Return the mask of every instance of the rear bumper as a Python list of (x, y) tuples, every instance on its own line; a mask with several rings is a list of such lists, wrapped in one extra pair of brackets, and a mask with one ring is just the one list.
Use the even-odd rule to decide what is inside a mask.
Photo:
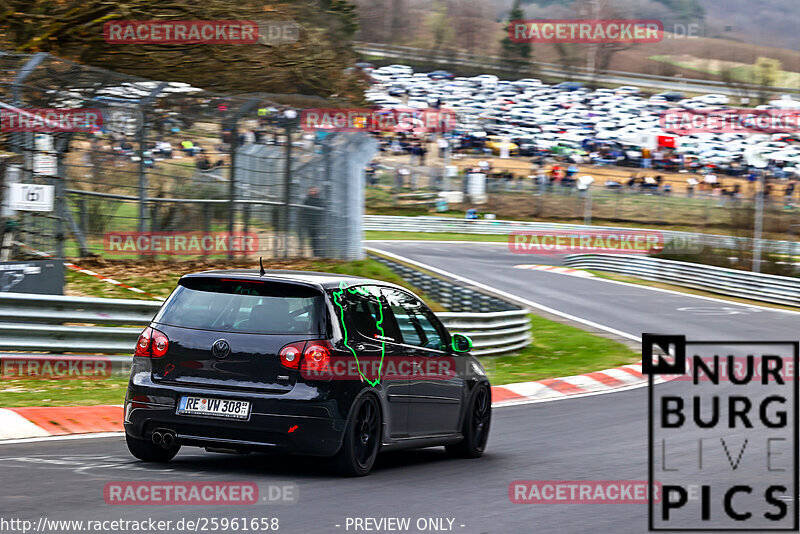
[[(318, 396), (306, 399), (282, 395), (235, 392), (210, 389), (184, 388), (155, 384), (148, 380), (137, 380), (138, 384), (130, 384), (126, 398), (124, 427), (127, 434), (134, 438), (149, 440), (156, 429), (173, 431), (182, 445), (276, 452), (321, 456), (332, 456), (340, 449), (347, 420), (333, 416), (338, 413), (333, 401)], [(178, 399), (183, 395), (190, 395), (225, 399), (250, 400), (251, 412), (247, 420), (177, 414)]]

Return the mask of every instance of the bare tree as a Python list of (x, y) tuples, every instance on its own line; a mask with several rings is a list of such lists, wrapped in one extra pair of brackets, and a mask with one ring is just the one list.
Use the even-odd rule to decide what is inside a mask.
[[(352, 60), (351, 40), (357, 28), (356, 7), (345, 0), (268, 1), (250, 0), (206, 0), (199, 2), (175, 0), (61, 0), (0, 0), (0, 22), (5, 31), (0, 33), (0, 47), (21, 52), (47, 52), (86, 64), (151, 79), (181, 81), (200, 87), (222, 91), (292, 93), (302, 93), (326, 96), (333, 94), (345, 95), (351, 90), (349, 77), (343, 72)], [(105, 41), (103, 31), (105, 22), (117, 19), (150, 20), (246, 20), (272, 22), (297, 22), (302, 28), (296, 42), (278, 45), (262, 44), (223, 45), (211, 44), (112, 44)]]
[(489, 8), (483, 0), (450, 0), (448, 4), (448, 10), (452, 15), (453, 26), (455, 31), (455, 43), (458, 49), (471, 53), (478, 51), (485, 51), (494, 29), (494, 24), (489, 14)]

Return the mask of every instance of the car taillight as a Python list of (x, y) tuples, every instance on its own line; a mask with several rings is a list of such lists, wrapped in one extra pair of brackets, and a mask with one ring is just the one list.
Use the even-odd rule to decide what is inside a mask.
[(332, 347), (328, 341), (309, 341), (306, 345), (303, 355), (301, 367), (301, 371), (317, 374), (323, 376), (331, 372), (331, 353)]
[(152, 328), (148, 327), (143, 330), (138, 339), (135, 350), (134, 357), (150, 357), (150, 343), (152, 332)]
[(169, 345), (169, 341), (165, 334), (157, 330), (153, 329), (152, 334), (151, 346), (152, 358), (161, 358), (167, 353)]
[(169, 345), (169, 340), (165, 334), (148, 326), (140, 335), (136, 345), (134, 356), (150, 358), (161, 358), (167, 353)]
[(279, 352), (280, 361), (283, 366), (292, 369), (299, 369), (301, 358), (305, 344), (305, 342), (296, 342), (284, 346)]

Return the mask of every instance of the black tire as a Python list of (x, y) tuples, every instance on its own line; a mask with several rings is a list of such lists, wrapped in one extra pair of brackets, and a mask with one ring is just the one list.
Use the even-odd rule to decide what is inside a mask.
[(173, 459), (180, 449), (180, 445), (176, 445), (169, 449), (164, 449), (157, 445), (149, 441), (137, 439), (132, 437), (126, 433), (126, 440), (129, 451), (134, 457), (145, 462), (151, 462), (166, 463)]
[(483, 455), (488, 438), (491, 421), (491, 392), (487, 384), (480, 384), (473, 394), (462, 426), (463, 441), (445, 447), (448, 454), (455, 457), (464, 458), (477, 458)]
[(361, 397), (353, 409), (351, 418), (347, 425), (341, 449), (334, 458), (334, 462), (337, 472), (345, 476), (365, 476), (371, 471), (380, 448), (381, 430), (381, 414), (378, 400), (372, 395), (368, 394)]

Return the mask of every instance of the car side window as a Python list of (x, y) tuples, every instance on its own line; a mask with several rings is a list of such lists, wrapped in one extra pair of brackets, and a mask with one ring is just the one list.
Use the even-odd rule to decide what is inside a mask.
[(406, 292), (392, 288), (382, 288), (381, 292), (393, 314), (399, 329), (400, 336), (405, 344), (442, 351), (446, 349), (447, 337), (446, 332), (442, 329), (430, 310), (418, 299)]
[(400, 337), (385, 299), (376, 286), (357, 286), (333, 291), (333, 300), (337, 319), (341, 320), (341, 312), (344, 311), (344, 325), (350, 337), (357, 336), (372, 341), (397, 341)]

